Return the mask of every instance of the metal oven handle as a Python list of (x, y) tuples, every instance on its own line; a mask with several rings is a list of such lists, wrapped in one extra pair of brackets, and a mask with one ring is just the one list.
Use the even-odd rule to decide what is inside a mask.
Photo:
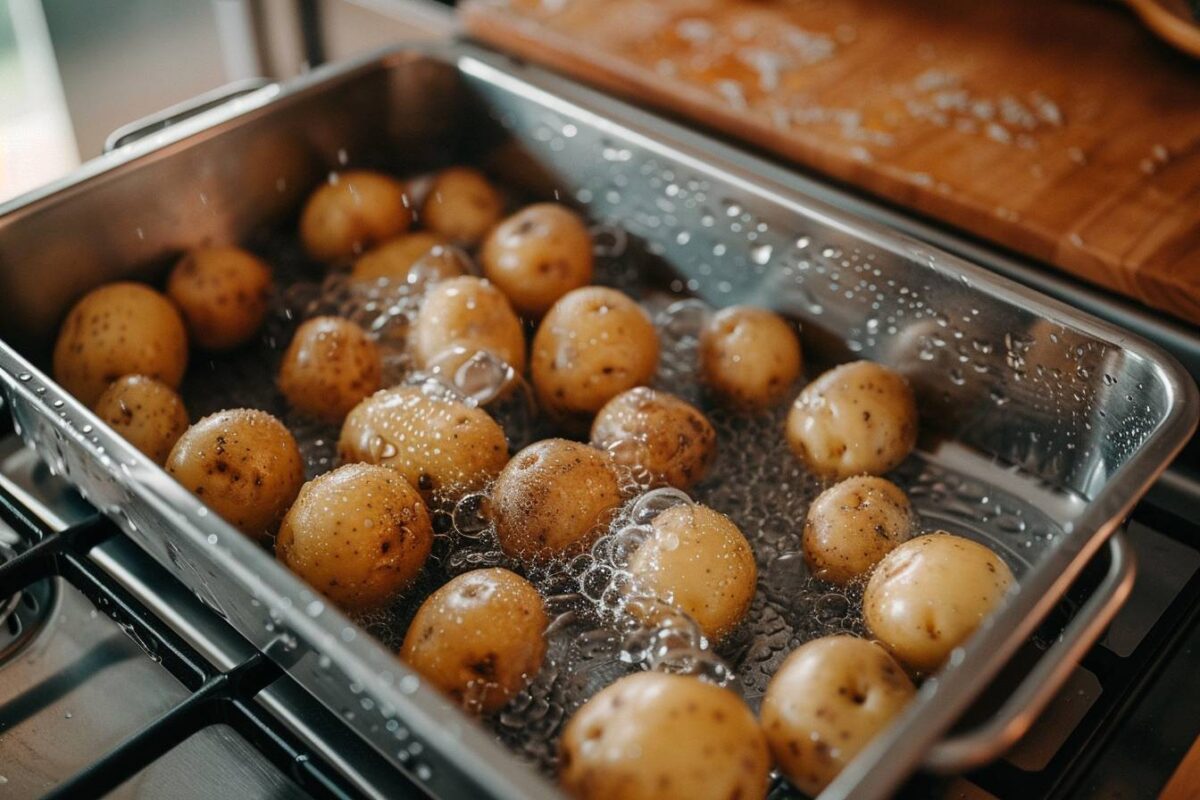
[(121, 126), (108, 135), (105, 141), (103, 152), (107, 153), (165, 129), (177, 123), (274, 84), (273, 80), (257, 77), (237, 80)]
[(928, 751), (923, 763), (925, 769), (939, 773), (959, 773), (997, 759), (1021, 738), (1059, 690), (1085, 653), (1093, 646), (1129, 595), (1136, 571), (1136, 558), (1124, 533), (1120, 531), (1109, 539), (1110, 567), (1100, 585), (1064, 629), (1059, 638), (1045, 653), (995, 715), (976, 728), (941, 741)]

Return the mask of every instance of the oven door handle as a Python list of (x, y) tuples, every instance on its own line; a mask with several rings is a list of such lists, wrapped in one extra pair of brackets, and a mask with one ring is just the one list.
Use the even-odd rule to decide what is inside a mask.
[(126, 124), (111, 132), (105, 141), (104, 148), (105, 153), (135, 142), (185, 120), (239, 98), (275, 84), (271, 79), (257, 77), (237, 80)]
[(1124, 532), (1120, 531), (1109, 539), (1110, 566), (1101, 583), (1068, 624), (1058, 638), (1029, 672), (994, 716), (975, 728), (942, 740), (927, 753), (923, 763), (926, 770), (939, 773), (959, 773), (995, 760), (1019, 740), (1060, 689), (1085, 653), (1094, 645), (1129, 595), (1136, 573), (1136, 558)]

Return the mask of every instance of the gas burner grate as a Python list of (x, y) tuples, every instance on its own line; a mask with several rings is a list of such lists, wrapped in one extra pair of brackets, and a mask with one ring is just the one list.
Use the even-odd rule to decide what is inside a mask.
[[(43, 626), (52, 613), (56, 591), (54, 581), (43, 579), (11, 594), (0, 604), (0, 666), (5, 663), (22, 649)], [(0, 566), (17, 557), (17, 551), (5, 542), (0, 542)]]

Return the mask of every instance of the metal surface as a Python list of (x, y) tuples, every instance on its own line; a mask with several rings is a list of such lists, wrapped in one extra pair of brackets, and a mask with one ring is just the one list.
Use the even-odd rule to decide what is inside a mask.
[(104, 152), (109, 152), (138, 140), (202, 113), (272, 85), (273, 81), (258, 76), (235, 81), (124, 125), (116, 129), (105, 139)]
[[(828, 797), (880, 797), (899, 784), (1030, 633), (1194, 429), (1197, 388), (1170, 357), (1136, 337), (950, 256), (853, 217), (795, 191), (790, 174), (590, 91), (490, 53), (459, 45), (397, 54), (314, 73), (269, 95), (252, 94), (239, 110), (221, 107), (89, 164), (71, 179), (0, 209), (0, 292), (29, 299), (0, 322), (4, 339), (39, 361), (66, 306), (85, 289), (120, 276), (152, 274), (182, 248), (209, 239), (230, 242), (293, 211), (307, 188), (347, 150), (360, 162), (417, 171), (450, 160), (483, 161), (531, 190), (576, 199), (594, 218), (618, 220), (647, 251), (662, 258), (690, 290), (713, 303), (754, 302), (774, 306), (805, 321), (805, 344), (818, 364), (857, 355), (895, 365), (911, 377), (924, 407), (921, 463), (972, 480), (986, 492), (1030, 504), (1054, 527), (1030, 552), (1018, 592), (921, 692), (909, 711), (850, 766), (828, 791)], [(0, 377), (26, 441), (256, 646), (288, 644), (280, 659), (292, 676), (434, 794), (554, 795), (551, 786), (521, 766), (389, 654), (204, 507), (45, 377), (28, 357), (0, 346)]]

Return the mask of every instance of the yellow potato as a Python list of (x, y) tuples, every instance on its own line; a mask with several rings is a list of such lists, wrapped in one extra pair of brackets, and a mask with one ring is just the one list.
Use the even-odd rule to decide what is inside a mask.
[(506, 294), (519, 313), (532, 317), (539, 317), (546, 313), (557, 300), (570, 291), (591, 283), (593, 271), (593, 247), (590, 234), (579, 216), (562, 205), (551, 203), (542, 203), (527, 207), (506, 219), (490, 233), (481, 250), (480, 259), (484, 274)]
[(300, 223), (301, 239), (310, 257), (320, 261), (337, 261), (354, 257), (368, 249), (407, 230), (413, 216), (407, 205), (404, 184), (386, 175), (369, 171), (357, 170), (339, 173), (317, 188), (310, 196), (303, 210)]
[(870, 641), (847, 635), (833, 635), (810, 641), (795, 650), (773, 676), (761, 706), (762, 725), (776, 761), (795, 786), (806, 794), (816, 797), (866, 745), (900, 713), (916, 694), (912, 682), (886, 651)]
[(715, 394), (734, 407), (749, 409), (761, 409), (773, 405), (783, 399), (800, 374), (802, 367), (801, 345), (794, 326), (778, 315), (765, 309), (747, 306), (733, 306), (717, 312), (702, 329), (699, 344), (699, 357), (704, 381)]
[(186, 324), (190, 341), (196, 346), (206, 350), (221, 351), (233, 349), (251, 340), (260, 328), (267, 314), (272, 280), (271, 269), (258, 258), (237, 247), (208, 247), (195, 249), (183, 257), (171, 271), (166, 287), (167, 295), (181, 311)]
[(557, 301), (542, 321), (533, 340), (531, 363), (532, 380), (540, 407), (569, 426), (587, 424), (606, 403), (621, 392), (650, 382), (657, 368), (659, 351), (657, 334), (648, 316), (633, 300), (616, 290), (599, 287), (587, 287), (570, 292)]
[[(735, 524), (722, 514), (700, 504), (680, 504), (667, 509), (651, 520), (652, 535), (638, 547), (630, 560), (629, 571), (633, 578), (633, 592), (658, 598), (690, 616), (710, 641), (718, 642), (738, 625), (749, 611), (756, 590), (757, 568), (749, 543)], [(653, 615), (653, 609), (634, 601), (629, 610), (636, 616)]]
[(365, 462), (385, 465), (399, 471), (430, 502), (437, 500), (453, 501), (462, 495), (482, 488), (498, 474), (507, 461), (508, 451), (503, 429), (485, 412), (457, 402), (431, 398), (415, 387), (399, 387), (381, 391), (359, 403), (346, 417), (338, 443), (338, 453), (343, 462)]
[(427, 680), (471, 713), (489, 713), (499, 710), (517, 693), (526, 687), (540, 669), (547, 649), (544, 634), (548, 620), (540, 594), (527, 580), (504, 568), (474, 570), (457, 576), (429, 596), (417, 612), (405, 637), (399, 656)]
[(386, 607), (417, 578), (431, 550), (433, 533), (429, 515), (419, 494), (399, 473), (384, 466), (348, 463), (305, 484), (281, 523), (276, 542), (276, 558), (345, 611), (364, 612)]
[(839, 366), (826, 372), (803, 389), (790, 410), (786, 425), (786, 435), (792, 451), (813, 472), (819, 476), (840, 479), (859, 474), (882, 474), (896, 467), (909, 455), (916, 443), (918, 419), (915, 397), (904, 377), (882, 365), (864, 360)]
[(616, 463), (632, 468), (640, 483), (650, 486), (666, 484), (685, 490), (703, 478), (715, 455), (716, 435), (714, 429), (702, 412), (674, 395), (644, 387), (638, 387), (617, 395), (602, 408), (593, 422), (591, 433), (591, 446), (608, 451)]
[(179, 395), (170, 387), (155, 379), (139, 375), (128, 375), (114, 382), (98, 399), (94, 408), (96, 414), (138, 449), (157, 464), (164, 464), (172, 448), (189, 424), (188, 414)]
[(247, 535), (260, 541), (268, 541), (304, 483), (304, 466), (295, 438), (281, 422), (266, 412), (249, 409), (219, 411), (202, 419), (185, 431), (168, 455), (166, 470), (224, 519)]
[(464, 264), (457, 252), (447, 247), (449, 243), (443, 236), (424, 231), (404, 234), (381, 244), (356, 260), (350, 275), (354, 280), (371, 281), (386, 279), (395, 283), (414, 283), (423, 278), (430, 284), (464, 275)]
[(119, 282), (103, 286), (90, 292), (71, 309), (61, 327), (53, 356), (54, 379), (86, 406), (92, 406), (111, 383), (126, 375), (137, 374), (157, 379), (173, 389), (178, 389), (187, 365), (188, 349), (184, 323), (175, 307), (164, 297), (145, 285), (129, 282)]
[(908, 498), (900, 488), (881, 477), (859, 476), (846, 479), (824, 491), (809, 508), (802, 538), (803, 551), (808, 565), (816, 577), (837, 584), (845, 584), (867, 574), (886, 554), (912, 536), (913, 514)]
[(491, 490), (489, 505), (500, 546), (507, 555), (527, 560), (578, 554), (603, 533), (621, 502), (620, 488), (610, 460), (605, 453), (579, 443), (561, 439), (549, 439), (532, 444), (515, 455), (500, 474)]
[(754, 716), (736, 694), (693, 677), (655, 672), (642, 672), (623, 677), (594, 696), (575, 713), (564, 730), (559, 747), (559, 780), (566, 793), (580, 800), (761, 800), (768, 789), (770, 756), (763, 732)]
[(453, 345), (487, 351), (507, 362), (518, 372), (524, 371), (526, 361), (524, 333), (520, 322), (504, 295), (487, 281), (471, 276), (464, 276), (444, 281), (432, 287), (426, 294), (417, 316), (412, 333), (412, 351), (418, 367), (425, 367)]
[(472, 246), (478, 243), (497, 222), (503, 213), (503, 197), (482, 173), (469, 167), (452, 167), (439, 172), (430, 184), (421, 214), (421, 220), (429, 229), (453, 241)]
[(1002, 601), (1014, 580), (1009, 567), (989, 548), (971, 540), (940, 531), (912, 539), (896, 548), (879, 562), (872, 574), (863, 597), (864, 618), (871, 633), (908, 667), (918, 672), (929, 673), (939, 668), (952, 650), (966, 641), (979, 625)]
[(341, 422), (349, 411), (380, 388), (382, 367), (378, 347), (356, 323), (336, 317), (316, 317), (305, 322), (297, 330), (284, 356), (278, 381), (280, 390), (292, 407), (328, 422)]

